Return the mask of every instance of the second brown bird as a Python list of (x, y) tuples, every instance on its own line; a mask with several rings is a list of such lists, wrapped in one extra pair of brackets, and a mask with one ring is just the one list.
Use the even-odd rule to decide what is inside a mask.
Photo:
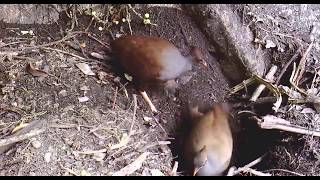
[(200, 112), (197, 107), (191, 109), (191, 117), (193, 121), (192, 127), (190, 132), (185, 140), (184, 147), (184, 157), (188, 164), (190, 170), (193, 175), (206, 176), (214, 176), (221, 175), (226, 169), (229, 165), (231, 159), (233, 148), (233, 140), (231, 131), (228, 120), (229, 118), (228, 108), (226, 108), (226, 104), (215, 104), (208, 112), (204, 114)]

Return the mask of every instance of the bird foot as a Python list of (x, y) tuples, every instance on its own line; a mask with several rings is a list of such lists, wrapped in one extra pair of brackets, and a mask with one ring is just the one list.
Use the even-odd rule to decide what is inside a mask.
[(153, 104), (145, 91), (143, 91), (139, 93), (141, 94), (143, 98), (146, 102), (150, 108), (153, 113), (157, 114), (158, 112), (156, 108)]

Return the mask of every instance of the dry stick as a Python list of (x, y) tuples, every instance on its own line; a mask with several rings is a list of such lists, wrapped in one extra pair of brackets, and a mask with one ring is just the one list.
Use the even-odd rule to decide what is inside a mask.
[[(286, 124), (275, 122), (268, 122), (261, 119), (255, 116), (254, 115), (253, 119), (257, 121), (260, 128), (265, 129), (275, 129), (289, 132), (301, 134), (305, 135), (309, 135), (313, 136), (320, 137), (320, 131), (314, 130), (310, 130), (304, 127), (293, 125)], [(282, 119), (285, 121), (287, 120)]]
[(74, 151), (74, 153), (82, 154), (87, 155), (95, 154), (99, 153), (103, 153), (107, 152), (107, 149), (105, 148), (103, 149), (98, 150), (94, 150), (80, 151)]
[(314, 41), (312, 41), (309, 46), (305, 53), (303, 55), (298, 66), (298, 68), (294, 77), (293, 82), (297, 85), (298, 85), (301, 78), (302, 78), (303, 72), (304, 74), (306, 61), (307, 56), (311, 50), (314, 44)]
[(267, 173), (265, 173), (255, 170), (251, 168), (247, 168), (243, 170), (245, 171), (243, 172), (248, 172), (257, 176), (271, 176), (271, 174)]
[(85, 32), (87, 32), (92, 24), (93, 20), (94, 22), (94, 17), (92, 17), (90, 22), (86, 29), (85, 28)]
[(136, 117), (137, 103), (137, 98), (136, 94), (133, 94), (133, 98), (134, 106), (133, 115), (130, 129), (128, 137), (129, 135), (129, 138), (132, 134), (133, 127), (135, 122)]
[(284, 169), (271, 169), (267, 170), (264, 170), (264, 172), (277, 171), (281, 171), (293, 174), (299, 176), (304, 176), (306, 175), (295, 172)]
[(1, 45), (0, 48), (2, 48), (6, 46), (15, 45), (13, 44), (18, 44), (23, 43), (28, 41), (19, 41), (17, 42), (13, 42)]
[[(260, 84), (256, 90), (254, 92), (251, 98), (250, 97), (250, 101), (254, 101), (253, 102), (257, 100), (257, 99), (265, 88), (266, 88), (266, 86), (262, 84)], [(273, 65), (270, 69), (266, 76), (265, 75), (265, 79), (269, 81), (273, 81), (274, 77), (274, 73), (275, 74), (277, 70), (277, 66)]]
[(127, 15), (126, 19), (128, 23), (128, 25), (130, 32), (131, 36), (133, 34), (130, 22), (131, 21), (131, 17), (128, 11), (128, 8), (126, 8), (126, 11)]
[(69, 55), (77, 58), (81, 60), (85, 60), (87, 58), (84, 58), (75, 54), (68, 52), (58, 49), (56, 49), (48, 47), (41, 47), (41, 49), (51, 50), (54, 51)]
[(86, 32), (80, 31), (77, 31), (73, 32), (59, 40), (44, 44), (35, 46), (27, 47), (20, 48), (20, 50), (25, 51), (23, 50), (35, 49), (45, 47), (50, 46), (61, 43), (62, 42), (72, 38), (78, 34), (89, 34)]
[(116, 88), (113, 101), (112, 109), (116, 108), (115, 107), (116, 102), (117, 98), (118, 91), (118, 87), (116, 87)]
[(227, 176), (233, 176), (245, 170), (246, 169), (250, 168), (254, 166), (263, 160), (261, 159), (266, 155), (264, 155), (258, 158), (246, 165), (242, 167), (238, 168), (234, 170), (235, 167), (232, 167), (230, 168), (228, 173)]
[(175, 176), (177, 175), (178, 165), (178, 161), (175, 161), (174, 165), (171, 172), (172, 172), (172, 175)]
[(28, 139), (34, 136), (36, 136), (44, 132), (45, 130), (43, 127), (42, 129), (38, 129), (32, 130), (29, 132), (25, 134), (20, 135), (11, 137), (6, 139), (1, 139), (0, 142), (0, 147), (6, 146), (12, 144)]
[(245, 87), (246, 87), (254, 83), (255, 83), (255, 78), (253, 77), (249, 77), (251, 78), (247, 79), (235, 86), (230, 89), (229, 95), (231, 95), (239, 91)]
[(277, 85), (279, 85), (281, 79), (284, 74), (290, 65), (297, 57), (300, 53), (302, 48), (301, 46), (292, 57), (283, 68), (280, 73), (275, 83)]
[(87, 34), (89, 38), (90, 38), (96, 41), (102, 45), (103, 46), (109, 49), (110, 49), (110, 45), (105, 43), (104, 43), (95, 37), (93, 36), (89, 33), (90, 34)]

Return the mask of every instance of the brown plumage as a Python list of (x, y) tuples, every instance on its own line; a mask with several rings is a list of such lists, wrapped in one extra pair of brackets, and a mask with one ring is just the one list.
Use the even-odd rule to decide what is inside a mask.
[(206, 176), (214, 176), (221, 175), (226, 169), (229, 165), (231, 159), (233, 147), (233, 142), (232, 135), (228, 120), (229, 115), (225, 104), (215, 104), (210, 110), (204, 114), (198, 111), (198, 107), (191, 109), (191, 115), (193, 122), (190, 132), (185, 140), (184, 147), (184, 157), (188, 165), (190, 171), (193, 175)]
[[(111, 45), (112, 51), (117, 60), (122, 67), (125, 72), (133, 77), (133, 81), (135, 85), (141, 93), (153, 112), (157, 112), (156, 108), (153, 105), (145, 92), (148, 87), (155, 84), (164, 83), (168, 81), (176, 78), (186, 72), (192, 69), (192, 59), (187, 57), (182, 56), (179, 50), (173, 44), (166, 40), (158, 37), (144, 36), (139, 36), (125, 35), (113, 41)], [(205, 61), (198, 59), (194, 60), (205, 65), (206, 65)]]

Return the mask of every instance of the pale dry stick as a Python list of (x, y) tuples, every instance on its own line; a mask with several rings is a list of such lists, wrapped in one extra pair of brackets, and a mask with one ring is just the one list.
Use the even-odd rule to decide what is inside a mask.
[(130, 35), (134, 34), (133, 33), (130, 22), (131, 20), (130, 13), (128, 12), (128, 8), (126, 8), (126, 14), (127, 12), (126, 21), (128, 22), (128, 26), (130, 31)]
[(83, 127), (88, 128), (92, 128), (93, 126), (80, 125), (76, 124), (49, 124), (48, 127), (51, 128), (66, 129), (72, 128)]
[(65, 170), (69, 173), (75, 176), (79, 176), (76, 172), (70, 169), (63, 166), (59, 163), (61, 168)]
[(45, 130), (43, 127), (42, 129), (38, 129), (32, 130), (29, 132), (25, 134), (20, 135), (11, 137), (6, 139), (1, 139), (0, 142), (0, 147), (1, 147), (13, 144), (24, 140), (29, 139), (32, 137), (36, 136), (46, 131)]
[(146, 151), (146, 150), (159, 145), (168, 145), (172, 143), (169, 141), (158, 141), (156, 142), (155, 142), (139, 150), (140, 151)]
[(92, 39), (96, 41), (103, 46), (109, 49), (110, 49), (110, 45), (105, 43), (104, 43), (95, 37), (93, 36), (89, 33), (88, 32), (87, 36)]
[(131, 125), (128, 137), (129, 139), (132, 134), (133, 128), (136, 118), (137, 103), (137, 98), (136, 94), (133, 94), (133, 101), (134, 105), (133, 114)]
[(276, 95), (277, 100), (273, 105), (272, 109), (276, 112), (277, 112), (281, 105), (282, 101), (282, 96), (280, 91), (279, 88), (278, 88), (269, 81), (264, 79), (257, 75), (253, 75), (253, 76), (255, 79), (255, 80), (264, 85)]
[(143, 19), (142, 15), (139, 13), (135, 11), (135, 9), (130, 5), (132, 4), (128, 4), (128, 7), (138, 16), (142, 19)]
[(298, 50), (296, 52), (286, 64), (281, 71), (275, 83), (277, 85), (279, 85), (281, 79), (284, 74), (292, 62), (297, 58), (301, 51), (302, 47), (300, 46)]
[(284, 169), (270, 169), (268, 170), (264, 170), (264, 172), (277, 171), (281, 171), (293, 174), (294, 175), (300, 176), (304, 176), (306, 175), (295, 172)]
[(90, 155), (99, 153), (103, 153), (107, 152), (107, 149), (105, 148), (103, 149), (98, 150), (94, 150), (80, 151), (74, 151), (74, 153), (82, 154), (86, 155)]
[(129, 175), (133, 173), (141, 167), (143, 162), (147, 159), (147, 156), (151, 153), (149, 152), (145, 152), (143, 153), (136, 159), (130, 164), (129, 164), (123, 168), (111, 175), (114, 176), (124, 176)]
[(77, 58), (81, 60), (86, 60), (86, 58), (84, 58), (75, 54), (68, 52), (58, 49), (47, 47), (41, 47), (41, 49), (50, 50), (58, 52), (72, 56)]
[[(268, 122), (263, 120), (259, 118), (254, 116), (253, 119), (257, 121), (260, 128), (265, 129), (275, 129), (289, 132), (301, 134), (305, 135), (309, 135), (313, 136), (320, 137), (320, 131), (314, 130), (310, 130), (304, 127), (288, 124), (279, 123), (275, 122)], [(279, 119), (281, 119), (280, 117)], [(286, 121), (285, 119), (284, 121)]]
[(264, 155), (258, 158), (246, 165), (242, 167), (238, 168), (235, 169), (235, 167), (231, 167), (229, 170), (228, 174), (226, 175), (231, 176), (233, 176), (241, 172), (245, 169), (250, 168), (254, 166), (262, 161), (262, 158), (266, 155)]
[(171, 172), (172, 172), (172, 175), (175, 176), (177, 175), (178, 165), (178, 161), (175, 161), (174, 165)]
[(298, 87), (295, 83), (294, 76), (295, 78), (296, 70), (296, 63), (294, 63), (292, 72), (291, 76), (289, 80), (292, 87), (296, 89), (302, 94), (306, 96), (308, 96), (308, 94), (303, 90)]
[(240, 83), (237, 85), (231, 88), (229, 94), (230, 95), (234, 94), (244, 88), (246, 87), (244, 86), (248, 86), (254, 83), (255, 82), (255, 78), (254, 77), (250, 77), (250, 78), (245, 80), (241, 83)]
[(17, 44), (24, 43), (28, 41), (16, 41), (18, 42), (13, 42), (1, 45), (0, 48), (4, 48), (3, 47), (12, 45)]
[[(262, 92), (266, 87), (264, 84), (260, 84), (256, 90), (254, 92), (251, 98), (250, 97), (250, 101), (251, 101), (255, 102)], [(278, 67), (274, 65), (270, 68), (270, 69), (266, 76), (265, 75), (265, 79), (269, 81), (273, 81), (274, 77), (274, 75), (276, 72)]]
[(35, 46), (25, 47), (19, 49), (23, 51), (25, 50), (34, 49), (50, 46), (55, 45), (67, 40), (72, 38), (78, 34), (87, 34), (87, 32), (80, 31), (77, 31), (73, 32), (59, 40), (44, 44)]
[(153, 113), (158, 113), (157, 109), (156, 108), (153, 104), (151, 100), (147, 94), (146, 91), (140, 91), (140, 95), (141, 94), (143, 98), (146, 102), (150, 108)]
[(85, 32), (88, 32), (89, 29), (92, 24), (93, 20), (94, 22), (94, 17), (92, 17), (90, 22), (89, 23), (89, 24), (85, 30)]
[(267, 173), (265, 173), (255, 170), (251, 168), (246, 168), (245, 167), (244, 172), (247, 172), (257, 176), (271, 176), (271, 174)]
[(299, 83), (300, 79), (301, 79), (304, 72), (305, 72), (305, 68), (307, 57), (312, 48), (314, 44), (314, 41), (312, 41), (309, 46), (308, 48), (303, 55), (298, 66), (297, 70), (293, 79), (293, 81), (298, 87)]
[(112, 109), (116, 108), (115, 107), (116, 102), (117, 98), (118, 91), (118, 87), (116, 87), (116, 88), (113, 101)]

